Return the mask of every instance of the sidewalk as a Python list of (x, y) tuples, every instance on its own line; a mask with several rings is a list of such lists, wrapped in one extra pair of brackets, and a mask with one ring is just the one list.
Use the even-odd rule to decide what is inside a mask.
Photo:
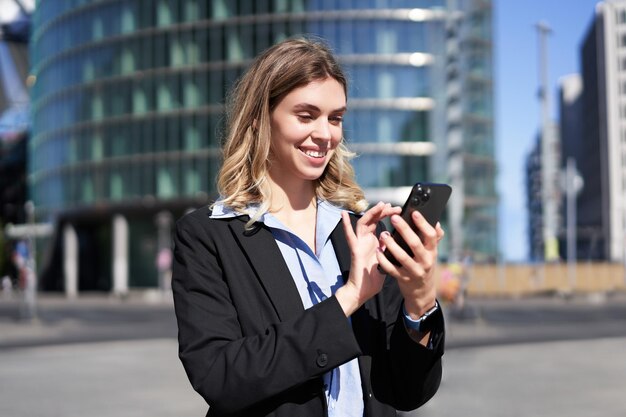
[(24, 318), (22, 301), (16, 296), (9, 299), (0, 299), (0, 349), (4, 348), (104, 341), (164, 338), (175, 338), (177, 330), (171, 297), (162, 297), (159, 293), (145, 292), (122, 299), (105, 294), (87, 294), (75, 299), (69, 299), (57, 294), (39, 294), (37, 300), (37, 315), (34, 319)]
[[(443, 305), (447, 329), (447, 348), (546, 341), (626, 336), (626, 292), (608, 295), (582, 296), (568, 299), (552, 296), (513, 299), (507, 298), (468, 299), (466, 310), (454, 313), (449, 306)], [(36, 320), (20, 320), (20, 300), (15, 297), (10, 300), (0, 299), (0, 348), (86, 342), (164, 338), (176, 338), (177, 330), (171, 297), (152, 292), (134, 294), (124, 299), (113, 297), (107, 294), (87, 294), (71, 300), (57, 294), (39, 294), (37, 304), (38, 315)]]
[(626, 292), (607, 294), (590, 294), (565, 298), (556, 295), (516, 298), (492, 298), (468, 299), (466, 310), (460, 313), (452, 311), (450, 307), (444, 309), (447, 331), (447, 347), (451, 348), (549, 341), (590, 339), (609, 337), (626, 337)]
[[(552, 297), (513, 299), (470, 299), (464, 314), (455, 314), (444, 306), (448, 319), (447, 350), (444, 356), (444, 376), (438, 394), (420, 410), (400, 415), (408, 417), (482, 416), (487, 417), (516, 416), (620, 417), (626, 415), (626, 404), (623, 400), (626, 369), (626, 298), (622, 293), (606, 297), (561, 299)], [(39, 416), (77, 417), (141, 417), (147, 415), (155, 417), (199, 417), (206, 413), (207, 407), (202, 398), (192, 390), (177, 356), (176, 326), (172, 303), (156, 297), (132, 297), (123, 300), (103, 295), (87, 295), (75, 300), (67, 300), (59, 296), (43, 295), (39, 297), (39, 319), (34, 322), (18, 321), (19, 303), (14, 300), (0, 302), (0, 416), (22, 417)]]

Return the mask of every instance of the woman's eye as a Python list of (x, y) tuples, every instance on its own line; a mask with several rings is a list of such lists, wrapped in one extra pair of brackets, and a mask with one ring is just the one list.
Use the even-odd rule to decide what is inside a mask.
[(330, 121), (334, 123), (342, 123), (343, 119), (343, 116), (333, 116), (329, 118)]
[(298, 114), (297, 117), (302, 120), (308, 121), (313, 119), (312, 115), (308, 114)]

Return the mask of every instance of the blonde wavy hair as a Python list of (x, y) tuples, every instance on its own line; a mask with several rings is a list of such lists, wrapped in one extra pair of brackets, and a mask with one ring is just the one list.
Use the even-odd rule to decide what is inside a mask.
[[(282, 99), (293, 90), (315, 81), (332, 78), (341, 84), (347, 97), (347, 79), (328, 46), (318, 40), (300, 38), (286, 40), (269, 48), (255, 59), (251, 66), (235, 85), (227, 98), (226, 117), (226, 136), (223, 148), (223, 162), (217, 178), (217, 187), (224, 205), (240, 212), (245, 212), (245, 208), (251, 204), (259, 206), (247, 226), (251, 225), (270, 209), (271, 194), (268, 178), (270, 159), (271, 132), (270, 119), (271, 113)], [(346, 148), (343, 139), (336, 149), (321, 177), (316, 180), (315, 189), (317, 197), (357, 213), (364, 211), (368, 205), (363, 192), (354, 179), (354, 170), (349, 161), (355, 155)]]

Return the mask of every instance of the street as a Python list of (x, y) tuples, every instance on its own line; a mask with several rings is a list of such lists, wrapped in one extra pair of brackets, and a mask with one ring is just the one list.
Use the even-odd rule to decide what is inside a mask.
[[(626, 389), (626, 306), (624, 294), (605, 297), (587, 297), (568, 300), (548, 297), (525, 299), (472, 300), (464, 315), (448, 314), (448, 348), (444, 357), (444, 378), (438, 394), (422, 409), (404, 416), (432, 417), (451, 416), (625, 416), (626, 408), (623, 393)], [(40, 304), (40, 320), (35, 323), (22, 323), (10, 315), (16, 305), (0, 302), (0, 415), (10, 417), (43, 416), (68, 417), (89, 415), (99, 417), (150, 416), (204, 416), (207, 406), (192, 389), (177, 358), (176, 329), (171, 303), (139, 300), (118, 300), (100, 297), (88, 297), (82, 300), (43, 299)]]

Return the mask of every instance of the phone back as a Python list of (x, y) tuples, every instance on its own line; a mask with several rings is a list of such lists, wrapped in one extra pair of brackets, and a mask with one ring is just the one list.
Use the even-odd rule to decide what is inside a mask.
[(402, 211), (402, 215), (406, 222), (413, 227), (413, 222), (411, 219), (412, 212), (416, 210), (420, 212), (430, 224), (434, 227), (439, 220), (450, 196), (452, 190), (450, 186), (446, 184), (434, 183), (416, 183), (412, 189), (410, 196), (406, 201)]
[[(450, 186), (446, 184), (436, 183), (416, 183), (413, 187), (402, 209), (401, 216), (421, 238), (420, 234), (412, 219), (412, 212), (416, 210), (420, 212), (429, 223), (434, 227), (440, 219), (449, 198), (452, 190)], [(394, 240), (408, 253), (413, 256), (412, 251), (404, 240), (395, 229), (392, 233)], [(398, 261), (386, 250), (385, 254), (392, 263), (399, 265)]]

